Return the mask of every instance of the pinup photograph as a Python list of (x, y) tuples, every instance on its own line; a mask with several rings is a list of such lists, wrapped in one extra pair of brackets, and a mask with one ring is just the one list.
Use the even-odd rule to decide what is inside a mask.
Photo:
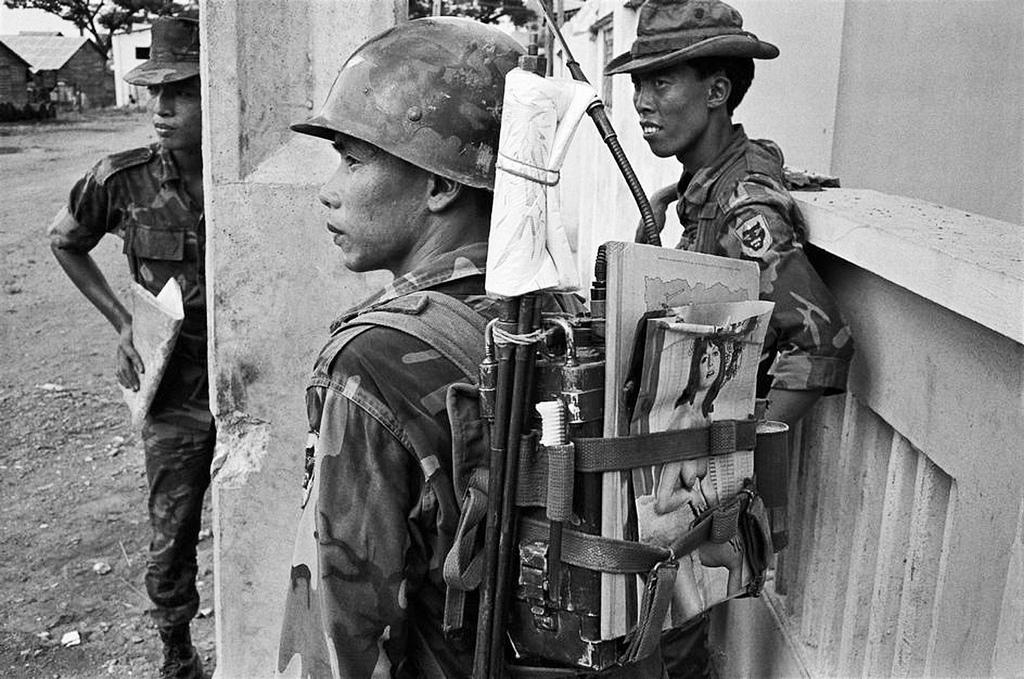
[[(757, 365), (773, 304), (769, 302), (736, 302), (692, 305), (669, 309), (664, 317), (648, 319), (644, 335), (640, 382), (631, 428), (633, 434), (709, 427), (714, 420), (748, 419), (753, 416)], [(640, 541), (666, 548), (685, 533), (702, 513), (734, 495), (753, 474), (753, 451), (746, 451), (637, 468), (631, 474), (636, 500), (637, 531)], [(671, 613), (665, 623), (677, 626), (716, 603), (741, 593), (750, 573), (736, 539), (722, 544), (706, 543), (680, 560)]]

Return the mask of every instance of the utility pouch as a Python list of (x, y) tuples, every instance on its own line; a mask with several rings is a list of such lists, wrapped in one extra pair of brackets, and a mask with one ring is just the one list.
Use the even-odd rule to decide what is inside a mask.
[(752, 579), (747, 588), (747, 594), (751, 596), (758, 596), (763, 585), (766, 572), (773, 552), (771, 528), (769, 522), (768, 513), (761, 497), (749, 489), (743, 492), (749, 494), (749, 499), (744, 510), (739, 516), (738, 527), (742, 540), (742, 544), (746, 552), (746, 557), (752, 572)]
[[(464, 635), (466, 620), (468, 594), (478, 588), (482, 579), (484, 527), (487, 511), (489, 432), (481, 413), (479, 391), (475, 385), (456, 383), (447, 388), (446, 405), (452, 433), (452, 479), (460, 511), (459, 522), (451, 539), (444, 565), (443, 576), (447, 586), (443, 627), (444, 633), (452, 637)], [(474, 620), (475, 609), (469, 617)]]

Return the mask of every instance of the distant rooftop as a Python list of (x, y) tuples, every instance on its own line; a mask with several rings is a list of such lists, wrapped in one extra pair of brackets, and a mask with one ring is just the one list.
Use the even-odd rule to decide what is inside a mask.
[(85, 43), (90, 43), (89, 39), (83, 36), (66, 37), (59, 33), (45, 32), (24, 32), (18, 35), (0, 35), (0, 41), (28, 62), (33, 71), (60, 69)]

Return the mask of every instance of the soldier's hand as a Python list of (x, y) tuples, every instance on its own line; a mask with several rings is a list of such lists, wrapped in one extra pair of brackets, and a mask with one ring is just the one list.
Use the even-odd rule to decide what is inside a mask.
[[(658, 190), (649, 197), (649, 201), (651, 205), (652, 211), (658, 234), (663, 231), (665, 224), (667, 209), (669, 204), (677, 199), (676, 189), (676, 185), (673, 184)], [(643, 220), (641, 219), (638, 225), (635, 238), (636, 242), (641, 243), (646, 242), (646, 235)]]
[(139, 375), (144, 373), (144, 366), (141, 358), (135, 349), (133, 342), (132, 326), (129, 322), (120, 331), (116, 355), (116, 375), (119, 383), (124, 387), (136, 392), (139, 388)]

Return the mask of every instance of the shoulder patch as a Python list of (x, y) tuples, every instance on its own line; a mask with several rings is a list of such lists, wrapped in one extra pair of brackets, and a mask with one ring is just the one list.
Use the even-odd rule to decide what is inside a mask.
[(123, 170), (146, 163), (153, 158), (155, 152), (152, 146), (147, 146), (116, 153), (103, 158), (97, 165), (94, 172), (97, 180), (100, 184), (104, 184), (113, 176)]
[(744, 220), (738, 222), (735, 228), (735, 235), (740, 242), (743, 253), (749, 257), (756, 258), (761, 258), (770, 250), (773, 240), (766, 218), (763, 214), (757, 213)]

